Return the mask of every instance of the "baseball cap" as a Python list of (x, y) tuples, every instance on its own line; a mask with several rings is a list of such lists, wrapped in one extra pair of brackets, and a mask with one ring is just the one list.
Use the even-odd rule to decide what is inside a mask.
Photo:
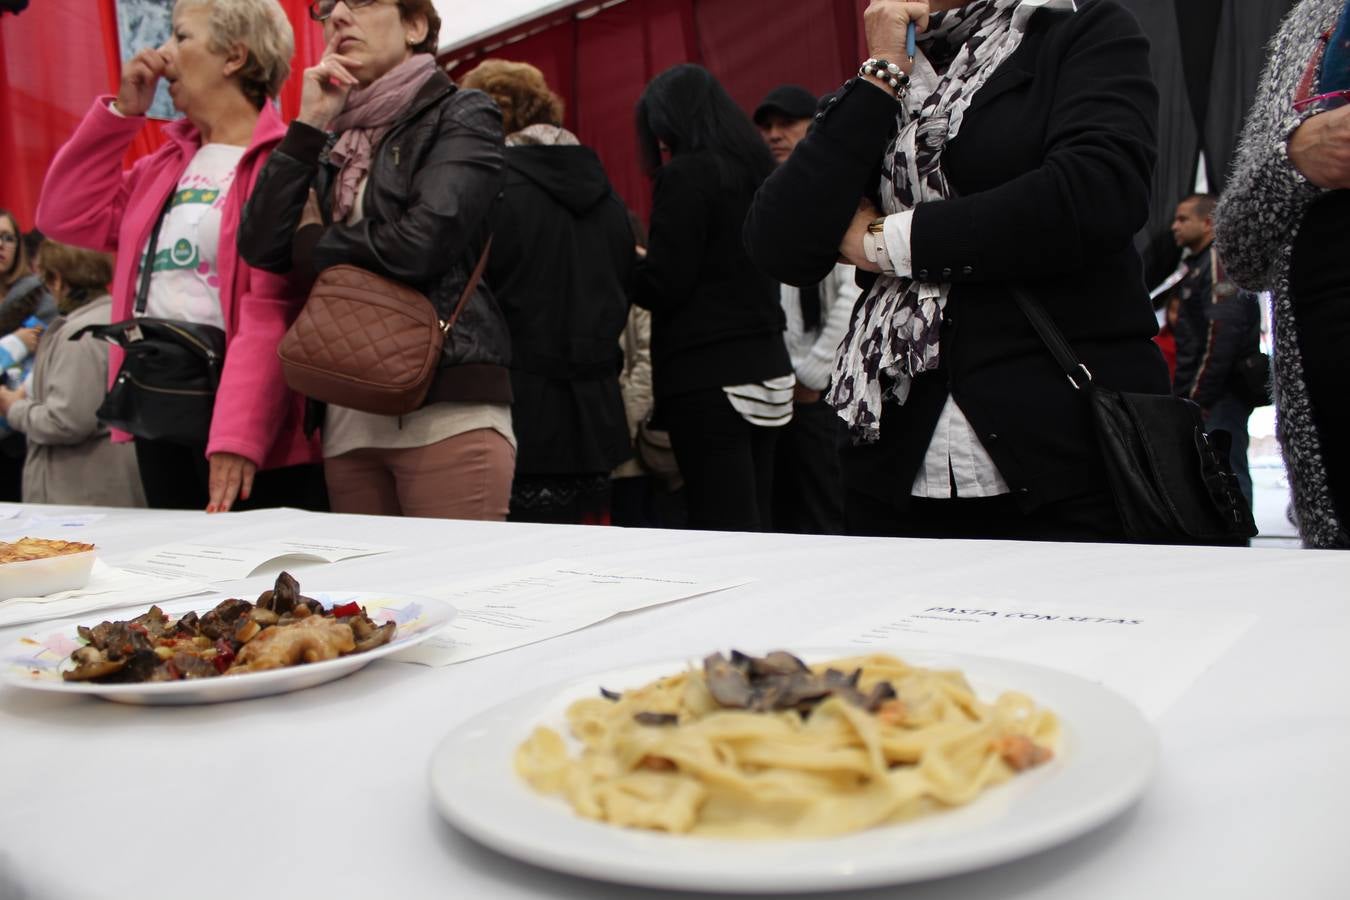
[(817, 97), (800, 85), (786, 84), (773, 88), (754, 111), (753, 119), (756, 124), (762, 126), (768, 116), (777, 113), (793, 119), (808, 119), (814, 116), (817, 106)]

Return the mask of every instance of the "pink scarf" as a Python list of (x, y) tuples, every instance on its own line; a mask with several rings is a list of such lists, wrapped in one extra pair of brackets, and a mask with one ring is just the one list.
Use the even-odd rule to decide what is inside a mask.
[(346, 220), (356, 201), (361, 183), (369, 172), (375, 147), (399, 115), (403, 113), (417, 93), (437, 69), (434, 55), (422, 53), (414, 55), (363, 88), (354, 89), (348, 96), (343, 110), (333, 122), (331, 129), (340, 135), (328, 157), (340, 167), (334, 190), (333, 209), (334, 222), (342, 222)]

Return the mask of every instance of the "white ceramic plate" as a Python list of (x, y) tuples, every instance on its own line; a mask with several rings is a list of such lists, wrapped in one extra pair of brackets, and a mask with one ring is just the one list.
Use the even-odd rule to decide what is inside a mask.
[[(83, 643), (76, 630), (78, 623), (92, 626), (103, 619), (84, 618), (63, 623), (39, 623), (49, 630), (26, 635), (0, 652), (0, 682), (24, 688), (70, 694), (92, 695), (116, 702), (149, 705), (189, 705), (248, 699), (299, 690), (341, 678), (384, 656), (403, 650), (434, 635), (454, 618), (456, 611), (449, 604), (430, 598), (369, 592), (304, 592), (327, 608), (351, 602), (359, 602), (378, 625), (391, 620), (399, 624), (393, 640), (371, 651), (310, 664), (269, 671), (214, 678), (143, 684), (100, 684), (62, 681), (61, 672), (71, 666), (67, 657)], [(214, 607), (223, 597), (170, 606), (165, 611), (175, 619), (192, 608), (202, 614)], [(140, 612), (121, 612), (118, 617), (131, 618)]]
[[(430, 762), (431, 791), (440, 811), (457, 829), (499, 852), (546, 868), (607, 881), (658, 888), (770, 894), (850, 889), (910, 882), (974, 870), (1025, 856), (1078, 836), (1120, 813), (1140, 795), (1155, 768), (1156, 738), (1152, 728), (1129, 701), (1092, 682), (1054, 670), (984, 657), (900, 652), (913, 665), (962, 669), (980, 697), (990, 700), (1008, 688), (1024, 692), (1059, 715), (1064, 735), (1055, 760), (986, 792), (970, 805), (915, 820), (839, 837), (807, 841), (744, 841), (707, 839), (620, 828), (579, 818), (561, 797), (538, 795), (513, 772), (513, 752), (537, 724), (549, 725), (566, 735), (563, 712), (574, 699), (595, 695), (601, 685), (612, 690), (628, 689), (682, 669), (686, 660), (601, 673), (563, 687), (536, 692), (508, 702), (464, 722), (442, 741)], [(805, 654), (808, 661), (856, 655), (854, 650)]]

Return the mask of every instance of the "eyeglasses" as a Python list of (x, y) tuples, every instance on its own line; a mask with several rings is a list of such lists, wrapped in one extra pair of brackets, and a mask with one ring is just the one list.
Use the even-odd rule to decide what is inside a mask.
[[(309, 13), (312, 19), (323, 22), (328, 19), (332, 14), (339, 0), (312, 0), (309, 6)], [(343, 0), (349, 9), (354, 10), (366, 7), (375, 4), (379, 0)]]
[(18, 243), (18, 238), (15, 234), (9, 233), (0, 233), (0, 244), (9, 244), (13, 245)]

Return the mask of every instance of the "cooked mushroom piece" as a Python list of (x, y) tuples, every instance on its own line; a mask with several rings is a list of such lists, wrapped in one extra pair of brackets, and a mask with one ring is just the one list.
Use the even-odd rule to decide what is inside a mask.
[(77, 664), (77, 668), (61, 673), (64, 681), (85, 681), (101, 678), (119, 671), (127, 664), (127, 659), (110, 660), (95, 646), (85, 646), (73, 652), (71, 657)]
[(650, 726), (668, 726), (678, 724), (678, 717), (676, 714), (645, 712), (640, 712), (634, 715), (634, 720), (639, 724)]
[(366, 652), (389, 642), (393, 637), (397, 629), (397, 624), (391, 621), (370, 631), (368, 635), (358, 639), (352, 652), (357, 653)]
[(752, 697), (751, 685), (746, 673), (734, 665), (720, 652), (704, 658), (704, 669), (707, 686), (714, 699), (722, 706), (730, 708), (748, 708)]

